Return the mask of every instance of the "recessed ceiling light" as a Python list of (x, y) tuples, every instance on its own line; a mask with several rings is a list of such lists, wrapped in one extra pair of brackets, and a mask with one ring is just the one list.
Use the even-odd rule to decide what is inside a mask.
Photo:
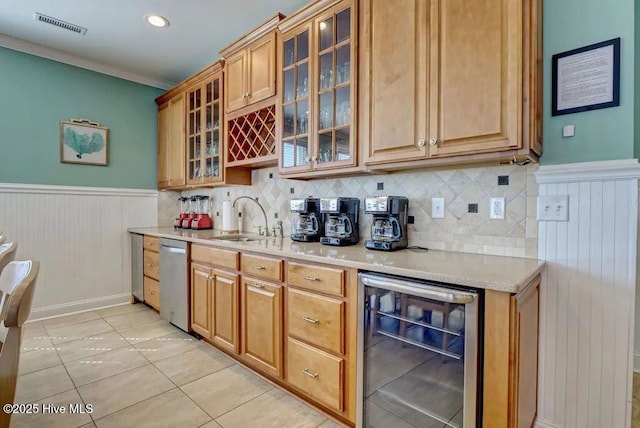
[(168, 27), (169, 25), (169, 21), (164, 17), (160, 15), (153, 13), (152, 14), (148, 14), (144, 16), (145, 20), (150, 24), (155, 27), (163, 28), (164, 27)]

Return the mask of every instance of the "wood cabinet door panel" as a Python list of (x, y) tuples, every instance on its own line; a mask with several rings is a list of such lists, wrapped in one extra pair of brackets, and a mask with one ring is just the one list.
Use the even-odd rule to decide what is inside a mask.
[(238, 335), (239, 275), (227, 273), (213, 269), (212, 314), (212, 326), (213, 330), (212, 339), (216, 344), (227, 349), (232, 352), (238, 353)]
[(369, 81), (363, 96), (367, 98), (362, 107), (367, 110), (367, 120), (363, 121), (369, 127), (364, 131), (369, 133), (369, 148), (365, 160), (366, 164), (403, 160), (425, 159), (428, 153), (428, 145), (424, 142), (428, 137), (426, 103), (428, 96), (427, 90), (428, 60), (428, 31), (427, 0), (404, 0), (388, 2), (369, 0), (363, 3), (363, 14), (366, 24), (363, 28), (363, 42), (366, 52), (363, 63), (365, 70), (363, 74)]
[(337, 354), (344, 354), (345, 303), (342, 301), (294, 289), (288, 288), (287, 312), (288, 328), (289, 335), (310, 343)]
[(160, 189), (169, 187), (169, 169), (168, 165), (169, 159), (168, 153), (169, 147), (169, 104), (167, 103), (162, 105), (158, 109), (158, 168), (157, 173), (158, 187)]
[(143, 279), (143, 287), (144, 301), (149, 305), (155, 309), (159, 311), (159, 283), (155, 280), (145, 276)]
[(245, 95), (247, 91), (246, 74), (246, 51), (242, 50), (228, 57), (225, 62), (225, 71), (224, 76), (225, 86), (226, 112), (230, 112), (245, 106), (246, 102)]
[(145, 235), (143, 239), (143, 248), (154, 252), (159, 252), (160, 245), (159, 242), (159, 238)]
[(159, 280), (159, 254), (148, 250), (144, 250), (143, 255), (144, 269), (144, 275), (156, 280)]
[(435, 61), (430, 77), (431, 98), (430, 113), (430, 123), (437, 127), (437, 136), (431, 134), (430, 138), (437, 138), (437, 145), (430, 147), (430, 156), (445, 156), (486, 152), (516, 148), (521, 146), (520, 114), (522, 110), (522, 60), (522, 5), (516, 0), (479, 0), (471, 2), (463, 0), (431, 0), (432, 32), (431, 47), (438, 53), (430, 56)]
[(533, 289), (520, 299), (513, 298), (513, 303), (517, 305), (515, 324), (517, 350), (517, 374), (515, 406), (515, 418), (517, 427), (528, 427), (533, 426), (537, 411), (537, 378), (538, 356), (538, 331), (539, 309), (539, 288), (537, 284)]
[(186, 182), (185, 139), (185, 114), (186, 116), (184, 95), (182, 94), (172, 98), (169, 102), (169, 134), (168, 149), (167, 153), (168, 157), (169, 183), (171, 187), (175, 187), (184, 186)]
[(291, 384), (328, 407), (342, 411), (344, 407), (344, 360), (293, 339), (289, 338), (287, 344), (287, 380)]
[(210, 316), (211, 300), (211, 269), (207, 267), (191, 263), (191, 328), (199, 334), (207, 338), (211, 338), (211, 320)]
[(247, 78), (248, 86), (247, 91), (249, 95), (247, 102), (250, 104), (266, 99), (275, 94), (276, 88), (275, 63), (276, 59), (276, 38), (275, 31), (251, 45), (247, 50)]
[(242, 278), (242, 352), (244, 360), (249, 364), (276, 377), (282, 377), (282, 290), (281, 286), (247, 278)]

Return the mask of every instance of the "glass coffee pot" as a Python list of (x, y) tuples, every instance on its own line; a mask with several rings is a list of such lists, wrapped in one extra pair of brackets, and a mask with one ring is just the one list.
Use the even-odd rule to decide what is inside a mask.
[(319, 230), (319, 224), (318, 219), (314, 212), (307, 215), (301, 214), (294, 220), (292, 224), (292, 234), (311, 235), (316, 235)]
[(371, 226), (371, 239), (378, 241), (391, 241), (398, 240), (401, 236), (401, 230), (399, 220), (395, 217), (388, 217), (386, 218), (375, 218)]
[(347, 215), (341, 214), (333, 217), (333, 215), (328, 218), (325, 223), (325, 235), (331, 237), (350, 237), (353, 231), (353, 227), (350, 219)]

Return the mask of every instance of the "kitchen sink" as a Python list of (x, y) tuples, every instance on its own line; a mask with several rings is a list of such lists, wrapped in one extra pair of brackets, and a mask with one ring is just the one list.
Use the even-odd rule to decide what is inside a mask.
[(229, 235), (227, 236), (213, 237), (212, 240), (221, 240), (237, 242), (249, 242), (256, 241), (267, 238), (265, 237), (246, 236), (240, 235)]

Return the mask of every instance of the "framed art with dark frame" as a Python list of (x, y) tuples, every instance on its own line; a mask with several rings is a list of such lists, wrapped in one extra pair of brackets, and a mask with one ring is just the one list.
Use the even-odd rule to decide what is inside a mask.
[(561, 115), (619, 106), (620, 102), (620, 37), (587, 46), (553, 55), (552, 60), (552, 116)]

